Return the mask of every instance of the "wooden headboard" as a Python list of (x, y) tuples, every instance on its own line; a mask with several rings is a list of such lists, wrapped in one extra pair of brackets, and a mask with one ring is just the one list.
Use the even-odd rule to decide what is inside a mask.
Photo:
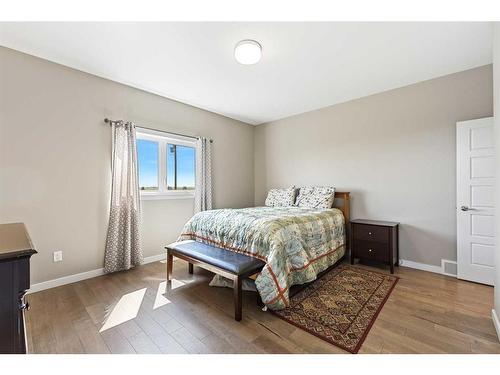
[[(346, 225), (349, 223), (350, 219), (350, 192), (339, 192), (335, 191), (335, 196), (334, 206), (342, 211), (344, 216)], [(339, 204), (338, 202), (339, 200), (343, 201)]]

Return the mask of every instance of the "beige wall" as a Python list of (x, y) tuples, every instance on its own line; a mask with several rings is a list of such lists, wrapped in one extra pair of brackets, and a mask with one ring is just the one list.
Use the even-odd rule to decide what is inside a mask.
[(441, 258), (456, 260), (455, 175), (455, 128), (458, 121), (492, 116), (492, 67), (490, 65), (355, 100), (258, 126), (255, 132), (255, 161), (256, 205), (264, 201), (267, 189), (292, 185), (334, 185), (340, 190), (352, 192), (352, 218), (365, 218), (400, 221), (400, 253), (402, 259), (440, 266)]
[[(35, 283), (102, 267), (104, 242), (107, 228), (110, 176), (110, 128), (102, 122), (104, 117), (128, 119), (149, 127), (188, 134), (208, 136), (214, 138), (215, 203), (217, 207), (240, 207), (254, 205), (253, 127), (215, 114), (23, 54), (0, 47), (0, 222), (25, 221), (39, 253), (32, 259), (32, 282)], [(143, 235), (145, 257), (160, 254), (165, 243), (175, 240), (182, 226), (193, 212), (192, 200), (143, 201)], [(53, 250), (62, 250), (64, 259), (62, 263), (52, 263)]]
[[(493, 52), (493, 71), (494, 93), (495, 132), (496, 145), (497, 149), (497, 164), (496, 169), (497, 181), (500, 177), (500, 153), (499, 149), (500, 141), (500, 23), (495, 21), (494, 29)], [(500, 242), (498, 238), (500, 234), (500, 187), (497, 183), (496, 192), (496, 229), (497, 241), (495, 259), (495, 271), (496, 275), (495, 279), (494, 298), (494, 306), (499, 322), (500, 320)], [(497, 331), (499, 338), (500, 340), (500, 332)]]

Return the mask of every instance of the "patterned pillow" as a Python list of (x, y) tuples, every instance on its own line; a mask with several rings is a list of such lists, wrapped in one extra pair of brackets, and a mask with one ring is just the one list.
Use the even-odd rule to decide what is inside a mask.
[(335, 191), (335, 187), (300, 187), (299, 194), (295, 203), (295, 205), (300, 207), (315, 208), (330, 208), (333, 206)]
[(273, 189), (269, 190), (267, 197), (265, 201), (265, 206), (278, 207), (293, 206), (295, 201), (296, 191), (295, 185), (287, 189)]

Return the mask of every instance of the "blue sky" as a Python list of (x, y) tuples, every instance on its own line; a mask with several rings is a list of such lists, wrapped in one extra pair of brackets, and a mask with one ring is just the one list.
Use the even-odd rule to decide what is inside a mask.
[[(158, 157), (159, 151), (157, 142), (140, 139), (137, 142), (137, 148), (139, 168), (139, 185), (142, 187), (158, 187)], [(183, 146), (177, 146), (177, 165), (178, 169), (177, 178), (177, 185), (179, 189), (183, 186), (194, 187), (195, 163), (195, 152), (194, 148)], [(167, 149), (167, 179), (169, 186), (173, 186), (174, 180), (174, 157), (170, 146), (168, 144)]]

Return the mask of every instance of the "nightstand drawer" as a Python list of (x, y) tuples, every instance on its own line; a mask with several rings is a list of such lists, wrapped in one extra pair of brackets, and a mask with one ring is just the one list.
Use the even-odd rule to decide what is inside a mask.
[(356, 224), (353, 229), (354, 239), (356, 240), (371, 241), (383, 243), (389, 243), (389, 228), (385, 227), (372, 225)]
[(376, 242), (369, 241), (355, 240), (352, 247), (353, 253), (355, 257), (375, 260), (384, 261), (389, 261), (389, 249), (387, 244)]

